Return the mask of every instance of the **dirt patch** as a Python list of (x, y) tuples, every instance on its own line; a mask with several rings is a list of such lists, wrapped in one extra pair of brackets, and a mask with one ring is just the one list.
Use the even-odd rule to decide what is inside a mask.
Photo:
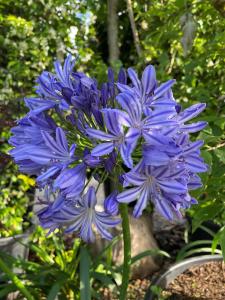
[[(140, 300), (144, 299), (145, 294), (150, 284), (150, 280), (146, 279), (136, 279), (138, 280), (134, 280), (130, 281), (128, 288), (127, 296), (126, 300)], [(112, 291), (107, 288), (102, 288), (98, 291), (102, 294), (102, 296), (101, 300), (118, 300), (119, 297), (117, 291)]]
[(208, 262), (200, 266), (196, 266), (189, 269), (180, 275), (170, 284), (166, 290), (162, 292), (163, 299), (174, 300), (220, 300), (225, 299), (225, 266), (224, 262)]

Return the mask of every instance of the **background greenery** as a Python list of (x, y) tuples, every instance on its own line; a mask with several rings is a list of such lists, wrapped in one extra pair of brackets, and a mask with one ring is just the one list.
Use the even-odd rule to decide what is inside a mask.
[[(7, 156), (8, 147), (6, 143), (9, 136), (9, 129), (13, 124), (13, 120), (17, 119), (25, 111), (21, 100), (26, 95), (32, 94), (35, 78), (45, 69), (52, 70), (54, 59), (63, 60), (67, 52), (77, 57), (76, 68), (95, 77), (101, 82), (106, 79), (110, 50), (107, 39), (109, 35), (108, 23), (111, 13), (106, 7), (110, 4), (116, 5), (117, 11), (118, 45), (119, 55), (111, 64), (116, 71), (122, 66), (126, 67), (133, 66), (140, 72), (149, 63), (155, 65), (160, 82), (173, 77), (178, 81), (174, 88), (175, 97), (184, 107), (199, 102), (207, 102), (207, 108), (200, 118), (209, 121), (209, 125), (199, 136), (205, 140), (205, 144), (202, 154), (209, 165), (209, 172), (202, 176), (205, 187), (192, 194), (198, 199), (199, 204), (192, 208), (189, 213), (193, 218), (192, 226), (194, 230), (200, 226), (203, 221), (212, 220), (220, 225), (221, 229), (214, 238), (214, 248), (216, 243), (220, 243), (225, 254), (225, 113), (225, 0), (219, 0), (151, 0), (131, 1), (134, 17), (133, 21), (129, 17), (127, 9), (128, 0), (98, 0), (1, 0), (0, 5), (0, 127), (1, 132), (0, 143), (0, 183), (1, 187), (0, 200), (0, 237), (22, 232), (30, 215), (28, 208), (33, 197), (32, 190), (33, 182), (27, 177), (17, 173), (16, 169)], [(135, 23), (138, 36), (140, 52), (136, 51), (138, 45), (134, 41), (131, 24)]]

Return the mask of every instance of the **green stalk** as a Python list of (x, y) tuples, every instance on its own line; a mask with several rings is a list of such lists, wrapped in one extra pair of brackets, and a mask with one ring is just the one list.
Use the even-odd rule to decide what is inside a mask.
[(127, 291), (129, 282), (130, 271), (131, 259), (131, 240), (129, 222), (128, 208), (127, 204), (120, 204), (120, 211), (122, 222), (123, 235), (124, 253), (124, 258), (122, 276), (122, 284), (120, 292), (120, 300), (126, 300)]
[(28, 300), (34, 300), (34, 298), (26, 288), (22, 282), (8, 267), (3, 261), (0, 257), (0, 269), (1, 269), (9, 276), (12, 281), (17, 287), (20, 291), (26, 298)]

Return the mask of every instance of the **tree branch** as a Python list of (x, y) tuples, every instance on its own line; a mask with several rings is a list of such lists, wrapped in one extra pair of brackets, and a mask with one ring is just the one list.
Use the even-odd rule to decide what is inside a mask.
[(135, 45), (136, 51), (139, 57), (141, 56), (141, 49), (139, 35), (136, 26), (134, 18), (133, 7), (132, 9), (132, 4), (131, 0), (126, 0), (127, 4), (127, 9), (131, 26), (132, 31), (133, 35), (133, 37)]
[(109, 60), (110, 65), (114, 66), (112, 65), (119, 59), (119, 55), (118, 36), (118, 18), (117, 14), (118, 0), (107, 0), (107, 6), (108, 12), (107, 17), (108, 29), (107, 27), (108, 40)]

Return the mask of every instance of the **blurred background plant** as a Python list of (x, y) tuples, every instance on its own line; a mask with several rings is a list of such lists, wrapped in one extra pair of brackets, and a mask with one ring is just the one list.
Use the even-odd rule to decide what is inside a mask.
[[(225, 254), (225, 104), (225, 34), (224, 1), (178, 0), (151, 0), (125, 0), (121, 1), (111, 0), (75, 0), (71, 1), (63, 0), (1, 0), (0, 7), (0, 129), (0, 238), (22, 232), (29, 226), (34, 190), (32, 178), (19, 174), (7, 155), (8, 147), (6, 141), (9, 136), (9, 128), (25, 109), (21, 101), (25, 95), (32, 94), (35, 78), (45, 69), (52, 70), (52, 62), (55, 58), (62, 60), (68, 52), (77, 57), (76, 68), (97, 78), (100, 83), (107, 77), (107, 65), (110, 64), (116, 71), (122, 66), (126, 67), (132, 65), (139, 71), (148, 63), (155, 65), (160, 82), (176, 77), (177, 83), (174, 88), (175, 97), (183, 107), (199, 102), (207, 102), (207, 108), (201, 118), (208, 121), (209, 125), (199, 136), (206, 141), (202, 154), (209, 165), (209, 172), (201, 176), (205, 186), (192, 194), (200, 201), (189, 212), (192, 222), (192, 231), (197, 230), (202, 223), (212, 219), (220, 228), (213, 237), (213, 248), (219, 243)], [(43, 242), (43, 232), (37, 228), (36, 240), (45, 252), (55, 244), (50, 237), (48, 245)]]
[(15, 164), (13, 163), (8, 155), (9, 145), (6, 143), (10, 135), (10, 127), (14, 124), (13, 120), (14, 112), (15, 114), (14, 107), (10, 102), (7, 106), (0, 105), (0, 171), (0, 184), (1, 188), (0, 195), (0, 237), (7, 237), (22, 233), (24, 231), (29, 227), (31, 214), (31, 204), (30, 200), (32, 199), (34, 187), (34, 180), (23, 174), (18, 174)]

